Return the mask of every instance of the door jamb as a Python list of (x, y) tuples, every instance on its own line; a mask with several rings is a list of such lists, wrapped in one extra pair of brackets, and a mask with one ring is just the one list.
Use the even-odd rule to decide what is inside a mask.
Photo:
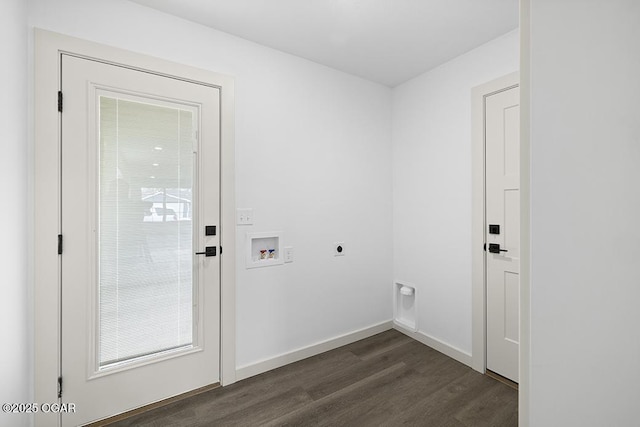
[[(34, 370), (35, 402), (58, 402), (57, 384), (60, 368), (60, 261), (58, 253), (58, 235), (60, 231), (60, 162), (60, 119), (56, 106), (61, 77), (60, 68), (61, 52), (70, 53), (74, 55), (168, 77), (219, 88), (220, 96), (220, 244), (225, 250), (221, 259), (220, 306), (220, 384), (227, 385), (236, 382), (235, 341), (235, 209), (234, 80), (228, 76), (164, 60), (35, 28), (35, 80), (34, 105), (35, 125), (35, 156), (34, 208), (35, 212), (34, 277)], [(36, 426), (51, 420), (36, 413)]]
[(486, 242), (485, 215), (485, 101), (488, 96), (519, 86), (519, 72), (514, 72), (479, 86), (472, 88), (472, 209), (472, 369), (485, 374), (486, 368), (486, 253), (483, 246)]

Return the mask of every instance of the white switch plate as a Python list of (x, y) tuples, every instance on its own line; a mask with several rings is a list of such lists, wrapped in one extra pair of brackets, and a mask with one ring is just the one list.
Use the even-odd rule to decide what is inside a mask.
[(283, 255), (284, 261), (285, 263), (289, 263), (293, 262), (294, 258), (294, 254), (293, 247), (284, 247), (283, 250)]
[(238, 209), (237, 210), (237, 225), (251, 225), (253, 224), (254, 214), (253, 208), (240, 208)]
[(335, 242), (334, 245), (334, 256), (344, 256), (345, 254), (345, 249), (344, 242)]

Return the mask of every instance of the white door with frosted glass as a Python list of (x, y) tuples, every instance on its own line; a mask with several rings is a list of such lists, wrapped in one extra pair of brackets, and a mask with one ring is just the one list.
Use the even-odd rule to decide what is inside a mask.
[(485, 102), (486, 196), (486, 229), (487, 255), (486, 259), (487, 289), (487, 351), (486, 368), (518, 383), (519, 361), (519, 299), (520, 242), (519, 141), (519, 88), (515, 87), (486, 97)]
[(62, 425), (75, 425), (101, 419), (211, 384), (219, 382), (219, 350), (220, 270), (217, 234), (205, 233), (205, 226), (219, 225), (219, 89), (171, 78), (67, 55), (62, 56), (62, 87), (64, 107), (61, 117), (62, 148), (61, 205), (63, 252), (61, 259), (62, 290), (61, 343), (62, 402), (75, 404), (76, 414), (62, 414)]

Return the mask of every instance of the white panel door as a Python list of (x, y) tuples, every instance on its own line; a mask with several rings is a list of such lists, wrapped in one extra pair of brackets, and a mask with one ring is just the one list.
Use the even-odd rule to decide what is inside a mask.
[(218, 235), (205, 235), (205, 226), (219, 225), (219, 89), (63, 54), (62, 65), (62, 88), (64, 103), (61, 121), (62, 143), (61, 209), (63, 244), (61, 263), (62, 286), (61, 349), (62, 402), (74, 403), (76, 412), (62, 415), (62, 425), (76, 425), (98, 420), (219, 381), (219, 322), (220, 268), (218, 256), (196, 255), (207, 247), (218, 249)]
[(486, 174), (486, 226), (487, 258), (487, 368), (518, 383), (519, 362), (519, 263), (520, 259), (519, 160), (519, 88), (515, 87), (487, 97), (485, 102)]

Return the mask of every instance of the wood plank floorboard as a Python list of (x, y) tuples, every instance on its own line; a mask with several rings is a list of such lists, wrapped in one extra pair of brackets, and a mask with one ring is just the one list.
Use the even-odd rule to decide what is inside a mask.
[(115, 427), (273, 426), (414, 426), (447, 427), (517, 427), (517, 391), (462, 364), (394, 330), (390, 330), (348, 345), (239, 382), (230, 386), (217, 388), (111, 424)]

